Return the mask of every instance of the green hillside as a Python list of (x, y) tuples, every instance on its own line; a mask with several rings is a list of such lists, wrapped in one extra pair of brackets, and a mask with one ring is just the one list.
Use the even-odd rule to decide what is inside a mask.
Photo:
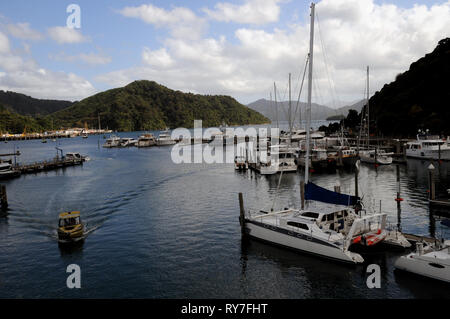
[(73, 102), (60, 100), (36, 99), (26, 95), (19, 93), (8, 91), (4, 91), (0, 90), (0, 104), (11, 111), (22, 115), (39, 116), (47, 115), (49, 114), (68, 107), (73, 104)]
[(74, 104), (70, 107), (52, 114), (48, 118), (53, 118), (55, 127), (83, 127), (85, 122), (91, 127), (98, 127), (98, 116), (100, 116), (102, 128), (107, 128), (120, 131), (153, 130), (169, 127), (184, 127), (189, 128), (193, 127), (194, 120), (201, 119), (204, 127), (218, 126), (224, 122), (229, 125), (261, 124), (271, 122), (267, 118), (245, 106), (228, 96), (201, 95), (171, 90), (152, 81), (141, 80), (133, 82), (124, 87), (113, 89), (94, 95)]
[(26, 131), (31, 132), (40, 132), (44, 130), (44, 126), (49, 126), (45, 119), (41, 118), (34, 118), (30, 116), (21, 115), (13, 112), (9, 110), (4, 106), (0, 105), (0, 132), (19, 133)]
[(370, 105), (371, 117), (375, 122), (378, 132), (387, 136), (414, 136), (419, 128), (429, 129), (434, 134), (450, 135), (450, 91), (449, 87), (450, 71), (450, 37), (439, 41), (438, 45), (433, 51), (417, 61), (411, 64), (409, 70), (397, 76), (394, 82), (387, 84), (370, 98)]

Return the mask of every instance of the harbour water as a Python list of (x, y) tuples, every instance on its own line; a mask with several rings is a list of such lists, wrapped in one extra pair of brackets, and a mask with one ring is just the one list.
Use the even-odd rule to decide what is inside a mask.
[[(91, 136), (85, 140), (80, 137), (43, 144), (38, 140), (0, 144), (0, 154), (11, 151), (14, 143), (21, 152), (20, 161), (27, 162), (56, 156), (55, 143), (66, 152), (78, 152), (89, 156), (91, 160), (81, 166), (29, 175), (2, 182), (7, 188), (10, 211), (0, 218), (0, 298), (407, 298), (450, 297), (448, 286), (437, 282), (394, 272), (393, 262), (402, 252), (371, 252), (364, 255), (366, 264), (358, 266), (348, 266), (276, 247), (253, 240), (242, 240), (240, 231), (238, 193), (243, 192), (245, 207), (270, 208), (276, 195), (275, 207), (300, 206), (299, 184), (303, 173), (284, 174), (277, 196), (278, 176), (260, 176), (252, 172), (236, 172), (232, 164), (173, 164), (170, 154), (171, 147), (104, 149), (102, 136)], [(378, 211), (379, 207), (388, 214), (389, 223), (399, 224), (405, 233), (450, 238), (450, 229), (429, 214), (427, 199), (427, 161), (408, 160), (407, 164), (401, 166), (401, 189), (403, 199), (400, 213), (394, 200), (396, 193), (395, 165), (375, 167), (361, 164), (359, 191), (367, 210)], [(83, 245), (69, 250), (59, 248), (56, 237), (57, 217), (61, 211), (80, 210), (89, 233)], [(335, 174), (313, 174), (312, 179), (316, 184), (331, 189), (339, 183), (343, 193), (354, 193), (354, 173), (340, 172)], [(374, 263), (381, 266), (381, 289), (368, 289), (366, 267)], [(438, 164), (438, 195), (445, 196), (450, 180), (450, 164)], [(66, 268), (71, 263), (81, 267), (81, 289), (68, 289)], [(140, 133), (119, 133), (120, 136), (137, 137)]]

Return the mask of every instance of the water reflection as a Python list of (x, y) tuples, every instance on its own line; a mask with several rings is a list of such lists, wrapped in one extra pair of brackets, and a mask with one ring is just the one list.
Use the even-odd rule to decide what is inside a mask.
[(58, 246), (60, 253), (61, 257), (67, 256), (71, 256), (80, 257), (82, 254), (85, 240), (81, 240), (76, 242), (70, 243), (62, 243), (58, 242)]

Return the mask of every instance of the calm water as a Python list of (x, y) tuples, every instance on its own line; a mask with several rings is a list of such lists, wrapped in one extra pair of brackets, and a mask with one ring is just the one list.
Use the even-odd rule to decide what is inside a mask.
[[(367, 263), (378, 263), (382, 270), (382, 289), (367, 289), (365, 265), (351, 267), (278, 248), (252, 240), (240, 240), (238, 193), (243, 191), (245, 206), (271, 208), (276, 192), (278, 178), (235, 172), (232, 164), (174, 164), (171, 160), (169, 147), (106, 149), (97, 146), (105, 142), (99, 135), (87, 138), (59, 139), (57, 143), (65, 152), (79, 152), (92, 158), (82, 166), (21, 177), (6, 182), (10, 207), (8, 215), (0, 218), (0, 298), (56, 298), (101, 297), (110, 298), (387, 298), (448, 297), (448, 286), (393, 272), (393, 262), (401, 252), (364, 254)], [(427, 179), (426, 162), (410, 161), (401, 167), (402, 183), (401, 226), (404, 232), (450, 238), (450, 229), (430, 217), (426, 201)], [(389, 221), (397, 225), (399, 218), (395, 200), (395, 166), (379, 167), (362, 166), (360, 174), (360, 190), (367, 208), (378, 211), (381, 199), (383, 211), (389, 212)], [(82, 246), (68, 251), (59, 249), (56, 237), (57, 215), (64, 210), (80, 210), (90, 232)], [(0, 144), (0, 153), (11, 152), (14, 143), (22, 151), (21, 162), (50, 158), (56, 155), (55, 143), (50, 141), (46, 145), (37, 140)], [(299, 205), (299, 184), (303, 173), (284, 174), (275, 206)], [(354, 189), (353, 173), (313, 175), (312, 179), (319, 185), (330, 188), (340, 182), (342, 192), (352, 193)], [(73, 263), (79, 264), (82, 274), (82, 289), (66, 289), (66, 266)], [(445, 188), (449, 188), (449, 164), (439, 166), (440, 193), (445, 195)], [(138, 137), (139, 133), (122, 133), (121, 136)]]

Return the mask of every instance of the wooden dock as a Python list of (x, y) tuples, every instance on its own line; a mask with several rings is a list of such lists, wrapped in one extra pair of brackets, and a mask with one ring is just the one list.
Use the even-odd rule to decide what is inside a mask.
[(437, 239), (431, 237), (421, 236), (416, 235), (412, 234), (402, 233), (405, 238), (409, 241), (413, 243), (420, 242), (418, 241), (423, 241), (430, 244), (435, 243), (436, 240), (437, 242)]
[(79, 159), (54, 158), (56, 159), (46, 161), (30, 163), (31, 164), (17, 165), (13, 166), (13, 170), (20, 172), (22, 174), (34, 173), (44, 171), (54, 170), (55, 169), (67, 167), (81, 165), (82, 165), (85, 160)]

